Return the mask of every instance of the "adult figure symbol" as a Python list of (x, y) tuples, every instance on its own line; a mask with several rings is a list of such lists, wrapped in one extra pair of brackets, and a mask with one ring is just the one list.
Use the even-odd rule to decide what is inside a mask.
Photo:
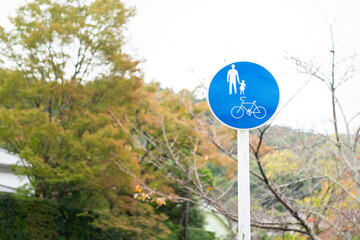
[(229, 70), (227, 74), (227, 81), (229, 84), (229, 93), (231, 96), (232, 92), (232, 88), (234, 88), (234, 93), (236, 94), (237, 89), (236, 84), (237, 81), (240, 84), (238, 73), (239, 72), (235, 69), (235, 65), (233, 64), (231, 65), (232, 69)]

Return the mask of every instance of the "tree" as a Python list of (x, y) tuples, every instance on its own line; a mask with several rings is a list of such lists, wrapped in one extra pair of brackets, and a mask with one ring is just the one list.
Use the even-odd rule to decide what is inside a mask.
[[(27, 175), (36, 198), (47, 199), (83, 208), (85, 213), (88, 209), (99, 211), (102, 215), (94, 222), (101, 227), (114, 227), (122, 229), (130, 238), (137, 239), (141, 236), (151, 239), (166, 238), (169, 231), (162, 222), (167, 218), (164, 214), (156, 214), (152, 206), (141, 204), (133, 198), (133, 190), (136, 184), (131, 177), (123, 174), (113, 164), (114, 158), (123, 160), (128, 168), (137, 173), (141, 172), (141, 166), (135, 153), (125, 134), (117, 128), (108, 109), (116, 113), (124, 112), (131, 116), (136, 115), (140, 96), (145, 94), (141, 73), (137, 67), (138, 62), (123, 52), (123, 33), (127, 19), (134, 14), (132, 10), (125, 7), (123, 3), (117, 0), (103, 0), (83, 1), (73, 0), (63, 1), (35, 0), (19, 8), (15, 17), (10, 19), (14, 27), (9, 31), (0, 29), (2, 67), (0, 71), (0, 86), (2, 93), (0, 97), (0, 140), (3, 147), (20, 155), (25, 167), (18, 169), (19, 173)], [(158, 185), (164, 185), (159, 180)]]

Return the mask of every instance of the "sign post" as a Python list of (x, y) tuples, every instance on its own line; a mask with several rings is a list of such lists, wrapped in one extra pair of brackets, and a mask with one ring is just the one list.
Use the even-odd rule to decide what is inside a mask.
[(275, 113), (278, 107), (280, 98), (280, 93), (278, 85), (271, 73), (261, 66), (257, 64), (249, 62), (235, 62), (224, 67), (217, 72), (210, 83), (208, 90), (208, 102), (210, 109), (213, 114), (220, 122), (229, 127), (237, 130), (238, 178), (238, 240), (251, 240), (250, 221), (250, 187), (249, 164), (249, 130), (257, 128), (263, 125), (270, 120)]
[(249, 130), (237, 130), (237, 149), (238, 159), (237, 163), (238, 169), (238, 226), (238, 239), (244, 240), (247, 239), (247, 240), (251, 239), (250, 222), (250, 187), (249, 164)]

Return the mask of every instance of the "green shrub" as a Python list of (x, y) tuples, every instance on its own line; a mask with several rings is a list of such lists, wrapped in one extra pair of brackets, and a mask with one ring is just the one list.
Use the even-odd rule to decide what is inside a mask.
[(85, 214), (79, 209), (68, 206), (61, 205), (48, 201), (36, 199), (17, 199), (15, 195), (0, 193), (0, 240), (44, 240), (48, 239), (55, 240), (85, 240), (89, 239), (94, 240), (122, 240), (126, 239), (122, 232), (117, 229), (107, 229), (105, 230), (97, 228), (92, 225), (93, 220), (99, 217), (94, 213), (89, 213)]
[(59, 229), (56, 222), (59, 217), (58, 206), (48, 201), (44, 201), (35, 199), (37, 200), (33, 200), (23, 201), (19, 200), (18, 203), (23, 210), (21, 211), (25, 213), (26, 229), (28, 233), (31, 237), (31, 240), (52, 240), (59, 235)]
[(23, 209), (19, 208), (17, 201), (8, 194), (0, 194), (0, 240), (30, 240), (30, 236), (26, 233), (26, 221), (24, 217), (27, 215), (22, 212)]
[(188, 232), (189, 240), (202, 240), (206, 239), (207, 240), (216, 240), (215, 234), (214, 232), (210, 232), (203, 229), (195, 228), (189, 228), (189, 234)]

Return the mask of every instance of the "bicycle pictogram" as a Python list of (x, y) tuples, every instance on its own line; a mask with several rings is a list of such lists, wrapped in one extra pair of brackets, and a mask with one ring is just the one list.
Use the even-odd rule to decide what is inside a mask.
[(245, 97), (240, 97), (240, 99), (242, 102), (240, 106), (234, 106), (231, 110), (231, 115), (236, 119), (242, 118), (245, 112), (249, 116), (254, 115), (255, 118), (260, 119), (264, 118), (266, 115), (266, 110), (264, 107), (256, 105), (256, 101), (250, 102), (245, 102), (243, 98), (247, 98)]

